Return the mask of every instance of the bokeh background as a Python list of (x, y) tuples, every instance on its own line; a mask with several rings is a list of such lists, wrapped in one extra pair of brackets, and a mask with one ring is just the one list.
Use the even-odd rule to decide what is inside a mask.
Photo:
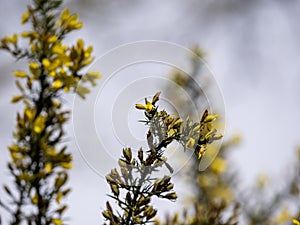
[[(125, 43), (143, 40), (162, 40), (176, 43), (190, 48), (197, 44), (207, 53), (206, 60), (223, 92), (226, 108), (226, 135), (241, 134), (243, 138), (241, 144), (232, 153), (231, 157), (242, 176), (241, 182), (244, 186), (251, 185), (259, 173), (265, 173), (276, 179), (283, 175), (294, 155), (295, 150), (300, 143), (299, 127), (300, 123), (300, 23), (300, 0), (185, 0), (146, 1), (128, 0), (119, 1), (103, 0), (67, 0), (65, 5), (78, 14), (85, 25), (83, 29), (74, 33), (68, 39), (69, 44), (79, 37), (94, 46), (95, 55), (100, 56), (111, 49)], [(71, 122), (68, 127), (69, 133), (69, 148), (74, 154), (74, 168), (71, 173), (70, 185), (74, 189), (68, 199), (70, 206), (68, 213), (71, 224), (98, 224), (102, 221), (101, 212), (108, 189), (104, 180), (91, 170), (84, 161), (76, 147)], [(14, 78), (11, 74), (16, 67), (22, 68), (25, 64), (14, 61), (8, 54), (1, 52), (0, 57), (1, 67), (0, 78), (0, 184), (9, 182), (6, 164), (8, 157), (6, 146), (12, 142), (12, 133), (14, 129), (15, 114), (19, 106), (10, 104), (10, 99), (17, 91), (14, 84)], [(11, 0), (0, 0), (0, 37), (22, 30), (20, 19), (29, 1)], [(67, 106), (72, 107), (72, 96), (67, 96)]]

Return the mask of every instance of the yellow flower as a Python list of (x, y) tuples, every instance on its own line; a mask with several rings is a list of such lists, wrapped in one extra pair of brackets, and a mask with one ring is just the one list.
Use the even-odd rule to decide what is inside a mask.
[(205, 135), (205, 139), (208, 140), (209, 140), (214, 136), (217, 131), (215, 128), (214, 129), (210, 131)]
[(147, 101), (146, 106), (145, 104), (145, 109), (147, 112), (151, 112), (152, 111), (154, 107), (153, 104)]
[(183, 120), (179, 118), (178, 117), (173, 125), (173, 127), (180, 127), (183, 121)]
[(50, 64), (51, 64), (49, 59), (46, 59), (46, 58), (42, 60), (42, 63), (45, 69), (47, 70), (48, 67), (49, 69)]
[(240, 143), (242, 139), (241, 135), (237, 134), (236, 134), (231, 138), (230, 142), (231, 140), (231, 143), (235, 145)]
[(208, 187), (212, 185), (213, 181), (211, 176), (207, 175), (202, 174), (204, 175), (200, 176), (199, 175), (198, 182), (201, 188), (202, 187)]
[(144, 110), (145, 108), (145, 106), (141, 104), (137, 104), (134, 106), (138, 109)]
[(281, 212), (277, 217), (275, 220), (276, 225), (277, 224), (280, 224), (288, 222), (290, 219), (291, 221), (291, 214), (289, 212), (287, 207), (284, 207)]
[(14, 152), (10, 152), (12, 158), (14, 162), (15, 163), (23, 158), (20, 154), (21, 153)]
[(35, 53), (35, 51), (37, 48), (36, 42), (35, 44), (31, 43), (34, 42), (32, 41), (39, 38), (39, 34), (37, 32), (33, 31), (25, 31), (23, 32), (19, 35), (23, 38), (29, 38), (31, 46), (30, 44), (30, 48), (33, 53), (34, 51)]
[(30, 62), (29, 65), (30, 69), (35, 70), (39, 68), (39, 64), (35, 62)]
[(69, 18), (67, 22), (66, 23), (67, 29), (73, 30), (74, 29), (80, 29), (83, 25), (83, 23), (81, 22), (76, 21), (78, 20), (78, 15), (76, 14), (72, 14)]
[(61, 14), (60, 19), (60, 21), (57, 21), (56, 24), (57, 26), (61, 26), (62, 25), (64, 29), (74, 30), (75, 29), (80, 29), (83, 25), (83, 23), (82, 22), (78, 22), (78, 16), (79, 15), (75, 14), (70, 15), (70, 13), (69, 9), (65, 9)]
[(47, 155), (53, 157), (57, 156), (58, 152), (54, 149), (56, 148), (50, 148), (52, 149), (48, 149), (46, 153)]
[(228, 203), (229, 202), (233, 200), (234, 199), (234, 195), (232, 191), (229, 187), (221, 186), (215, 186), (215, 187), (211, 189), (209, 194), (214, 198), (219, 198)]
[(44, 116), (40, 116), (35, 120), (34, 125), (34, 132), (38, 133), (38, 134), (42, 132), (45, 128), (46, 117)]
[(52, 87), (56, 89), (58, 89), (62, 87), (63, 86), (63, 82), (61, 80), (57, 80), (53, 82)]
[(94, 59), (95, 58), (90, 58), (83, 60), (83, 62), (81, 64), (82, 68), (84, 66), (86, 66), (92, 63)]
[(217, 134), (213, 135), (213, 140), (219, 140), (224, 137), (223, 136), (222, 134), (221, 134)]
[(22, 38), (26, 38), (31, 37), (32, 32), (30, 31), (24, 31), (20, 34)]
[(57, 41), (57, 36), (50, 36), (47, 41), (49, 43), (53, 43)]
[(8, 146), (9, 151), (12, 152), (19, 152), (20, 148), (18, 145), (14, 144), (10, 146)]
[(84, 41), (82, 39), (78, 39), (77, 42), (77, 47), (79, 51), (82, 51), (84, 47)]
[(59, 109), (61, 107), (61, 103), (59, 101), (53, 100), (52, 99), (52, 103), (54, 107)]
[(58, 192), (56, 197), (56, 201), (59, 205), (61, 202), (62, 197), (63, 199), (63, 193), (59, 192)]
[(36, 193), (33, 198), (31, 200), (33, 204), (37, 205), (38, 203), (38, 196)]
[(16, 45), (16, 44), (18, 40), (17, 34), (12, 35), (14, 36), (7, 36), (5, 37), (5, 41), (6, 41), (15, 45)]
[(75, 23), (78, 19), (78, 15), (76, 13), (72, 14), (68, 19), (70, 23), (71, 22), (75, 21)]
[(65, 86), (64, 89), (65, 92), (69, 92), (70, 91), (70, 87), (69, 86)]
[(16, 103), (20, 101), (23, 97), (24, 96), (19, 95), (18, 96), (14, 96), (11, 100), (11, 103)]
[(69, 9), (64, 9), (61, 14), (61, 20), (64, 21), (68, 19), (70, 15), (70, 13)]
[(186, 144), (186, 147), (189, 148), (193, 148), (195, 144), (195, 139), (191, 138), (190, 137)]
[[(65, 77), (66, 75), (67, 74), (65, 69), (61, 67), (58, 72), (58, 73), (60, 76), (61, 77)], [(66, 83), (66, 82), (65, 81), (65, 83)]]
[(217, 157), (213, 162), (211, 166), (211, 168), (215, 173), (219, 174), (225, 171), (227, 167), (227, 164), (225, 160), (219, 157)]
[(45, 169), (46, 173), (51, 173), (52, 169), (52, 164), (50, 163), (46, 163), (45, 165)]
[(21, 181), (22, 180), (29, 182), (27, 181), (31, 181), (32, 177), (30, 174), (23, 172), (25, 173), (21, 173), (18, 177)]
[(202, 145), (200, 148), (198, 155), (198, 159), (201, 159), (204, 155), (206, 151), (206, 146)]
[(37, 78), (38, 76), (38, 74), (39, 64), (35, 62), (30, 62), (29, 65), (30, 72), (34, 75), (34, 78)]
[(52, 223), (56, 225), (62, 225), (63, 223), (61, 219), (52, 219)]
[(30, 12), (28, 11), (26, 11), (22, 16), (21, 23), (24, 24), (27, 22), (30, 16)]
[(55, 71), (51, 71), (49, 74), (50, 77), (55, 77), (56, 76), (56, 72)]
[(71, 27), (74, 29), (79, 29), (83, 27), (83, 22), (79, 22), (75, 24)]
[(62, 63), (60, 59), (56, 58), (51, 64), (48, 69), (48, 70), (52, 72), (53, 71), (54, 71), (60, 66), (61, 66)]
[(25, 113), (24, 113), (29, 121), (30, 120), (34, 117), (34, 116), (31, 109), (27, 108), (25, 109)]
[(64, 55), (66, 50), (67, 50), (67, 47), (62, 45), (60, 42), (58, 45), (57, 43), (54, 47), (53, 45), (52, 52), (53, 54), (62, 55)]
[(90, 57), (93, 50), (93, 48), (94, 47), (90, 46), (85, 50), (84, 56), (85, 58), (89, 58)]
[(16, 77), (23, 78), (24, 78), (28, 77), (28, 74), (24, 71), (14, 71), (13, 73)]
[(177, 72), (175, 72), (172, 79), (174, 80), (174, 82), (180, 86), (185, 86), (187, 81), (187, 80), (181, 73)]
[(201, 124), (197, 125), (197, 126), (193, 128), (193, 131), (196, 132), (200, 130)]
[(211, 122), (215, 120), (218, 116), (217, 114), (212, 114), (214, 115), (209, 115), (205, 117), (204, 122), (207, 122), (205, 123), (210, 122)]
[(83, 86), (79, 85), (76, 87), (76, 88), (75, 92), (82, 98), (84, 99), (86, 94), (87, 94), (91, 91), (89, 89)]
[(168, 131), (168, 135), (169, 137), (173, 136), (176, 132), (174, 129), (172, 129)]
[(294, 225), (300, 225), (300, 223), (297, 219), (293, 219), (292, 221)]
[(91, 71), (89, 72), (85, 75), (82, 77), (82, 81), (84, 82), (88, 81), (94, 86), (96, 85), (96, 81), (94, 81), (101, 78), (101, 77), (100, 73), (95, 71)]
[(32, 53), (33, 51), (33, 53), (37, 51), (38, 47), (37, 49), (37, 44), (32, 44), (34, 43), (30, 44), (30, 49)]
[(70, 163), (66, 163), (64, 162), (59, 164), (61, 165), (61, 166), (66, 169), (72, 169), (73, 167), (72, 163), (68, 162)]
[(146, 105), (138, 104), (135, 105), (135, 106), (137, 109), (146, 110), (147, 112), (151, 112), (154, 108), (153, 104), (151, 103), (146, 99), (145, 102), (146, 100)]

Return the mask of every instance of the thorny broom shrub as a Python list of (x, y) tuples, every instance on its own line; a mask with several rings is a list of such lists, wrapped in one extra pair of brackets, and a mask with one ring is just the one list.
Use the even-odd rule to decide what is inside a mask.
[[(89, 91), (86, 81), (95, 86), (95, 80), (99, 78), (99, 73), (93, 72), (84, 75), (81, 71), (93, 61), (91, 46), (85, 47), (83, 40), (79, 39), (74, 46), (67, 46), (62, 42), (69, 33), (82, 27), (83, 23), (79, 21), (77, 14), (71, 14), (68, 9), (61, 10), (62, 0), (33, 0), (22, 17), (22, 24), (28, 24), (29, 30), (1, 39), (0, 48), (8, 52), (17, 60), (26, 60), (29, 68), (14, 71), (17, 87), (21, 93), (12, 98), (13, 103), (22, 102), (23, 110), (17, 113), (16, 131), (13, 133), (14, 141), (8, 148), (11, 158), (8, 164), (9, 174), (13, 177), (14, 187), (3, 186), (9, 199), (5, 200), (1, 197), (0, 205), (10, 214), (9, 224), (48, 225), (52, 224), (57, 225), (63, 224), (63, 214), (67, 207), (63, 200), (70, 190), (65, 184), (68, 178), (68, 169), (72, 168), (72, 155), (66, 151), (66, 147), (62, 143), (65, 134), (64, 126), (69, 117), (69, 113), (62, 105), (62, 92), (75, 92), (83, 98)], [(20, 39), (26, 43), (25, 47), (20, 43)], [(83, 85), (77, 85), (81, 79)]]
[(218, 134), (212, 123), (216, 119), (217, 115), (210, 115), (206, 110), (199, 122), (194, 122), (189, 119), (184, 120), (176, 116), (169, 115), (165, 110), (159, 111), (157, 104), (160, 92), (153, 96), (151, 103), (148, 99), (145, 99), (145, 105), (136, 104), (136, 109), (144, 110), (145, 117), (144, 124), (149, 127), (147, 135), (148, 149), (146, 150), (140, 149), (136, 158), (132, 158), (132, 152), (130, 148), (123, 149), (123, 155), (119, 160), (120, 170), (114, 169), (106, 177), (112, 191), (111, 198), (115, 200), (120, 210), (119, 212), (112, 208), (108, 201), (106, 205), (107, 209), (101, 214), (113, 225), (122, 224), (126, 225), (145, 224), (152, 222), (157, 212), (151, 204), (153, 197), (175, 200), (177, 196), (173, 189), (173, 184), (170, 176), (166, 176), (158, 178), (153, 173), (164, 165), (169, 169), (170, 173), (174, 172), (172, 168), (167, 162), (167, 158), (164, 155), (165, 150), (173, 141), (177, 141), (187, 150), (192, 150), (195, 156), (200, 160), (205, 153), (207, 146), (213, 142), (222, 138), (222, 134)]

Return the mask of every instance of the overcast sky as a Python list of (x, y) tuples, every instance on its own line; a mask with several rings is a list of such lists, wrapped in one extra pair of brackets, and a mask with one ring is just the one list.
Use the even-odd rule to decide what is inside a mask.
[[(300, 140), (298, 128), (300, 124), (300, 44), (299, 40), (300, 34), (300, 1), (294, 0), (266, 0), (262, 1), (234, 0), (206, 0), (202, 1), (194, 0), (139, 1), (133, 0), (116, 1), (102, 0), (74, 0), (68, 1), (66, 5), (79, 14), (85, 25), (84, 29), (71, 36), (67, 41), (72, 42), (79, 36), (95, 47), (95, 54), (99, 56), (111, 49), (129, 42), (144, 40), (162, 40), (176, 43), (188, 47), (198, 44), (207, 52), (206, 60), (216, 79), (224, 95), (226, 111), (226, 134), (240, 133), (243, 137), (242, 144), (233, 151), (232, 158), (243, 177), (243, 181), (250, 183), (256, 177), (259, 172), (265, 172), (276, 178), (282, 174), (292, 160), (296, 147), (300, 145)], [(101, 219), (100, 210), (104, 206), (103, 197), (108, 190), (103, 179), (93, 172), (86, 164), (76, 149), (71, 122), (69, 126), (71, 137), (70, 149), (74, 150), (75, 167), (72, 172), (70, 185), (74, 188), (69, 198), (70, 206), (69, 215), (73, 224), (100, 224)], [(6, 53), (1, 53), (0, 100), (0, 143), (1, 147), (0, 168), (0, 183), (7, 182), (5, 166), (8, 155), (5, 147), (12, 141), (15, 113), (19, 106), (13, 106), (9, 103), (11, 96), (17, 92), (14, 86), (14, 79), (11, 73), (16, 64)], [(19, 21), (28, 1), (9, 0), (0, 0), (0, 36), (20, 31), (21, 27)], [(89, 205), (89, 209), (83, 212), (81, 207)], [(70, 95), (68, 105), (72, 108), (72, 99)], [(18, 63), (18, 69), (26, 64)]]

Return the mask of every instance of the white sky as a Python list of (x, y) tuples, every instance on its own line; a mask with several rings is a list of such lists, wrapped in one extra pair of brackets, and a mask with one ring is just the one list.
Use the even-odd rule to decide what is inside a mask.
[[(300, 12), (300, 2), (296, 0), (281, 1), (277, 0), (254, 1), (240, 0), (207, 0), (201, 1), (193, 0), (181, 1), (177, 0), (155, 1), (117, 1), (91, 0), (87, 1), (76, 0), (67, 2), (67, 6), (78, 13), (85, 24), (84, 30), (78, 32), (69, 38), (70, 43), (79, 36), (95, 46), (95, 53), (98, 57), (114, 47), (129, 42), (143, 40), (163, 40), (177, 43), (189, 47), (197, 43), (208, 53), (207, 60), (224, 95), (227, 119), (227, 134), (240, 133), (244, 137), (241, 145), (233, 151), (232, 158), (239, 169), (246, 184), (252, 181), (260, 171), (268, 173), (273, 177), (278, 177), (283, 174), (288, 164), (293, 158), (293, 154), (296, 148), (300, 143), (298, 128), (300, 124), (300, 62), (300, 44), (299, 40), (300, 32), (299, 18)], [(100, 212), (104, 204), (103, 198), (108, 189), (104, 181), (87, 166), (76, 149), (72, 132), (72, 124), (68, 124), (72, 139), (70, 149), (74, 151), (75, 167), (71, 174), (70, 186), (74, 189), (69, 198), (70, 208), (69, 215), (73, 224), (100, 224), (101, 219)], [(11, 72), (15, 66), (14, 62), (7, 54), (1, 53), (0, 100), (0, 144), (1, 148), (0, 167), (0, 184), (7, 181), (5, 168), (7, 156), (6, 146), (12, 141), (11, 135), (14, 128), (14, 118), (19, 106), (12, 106), (9, 102), (12, 95), (17, 93)], [(0, 0), (0, 36), (10, 34), (21, 29), (19, 21), (27, 1), (9, 0)], [(25, 64), (17, 63), (20, 68)]]

